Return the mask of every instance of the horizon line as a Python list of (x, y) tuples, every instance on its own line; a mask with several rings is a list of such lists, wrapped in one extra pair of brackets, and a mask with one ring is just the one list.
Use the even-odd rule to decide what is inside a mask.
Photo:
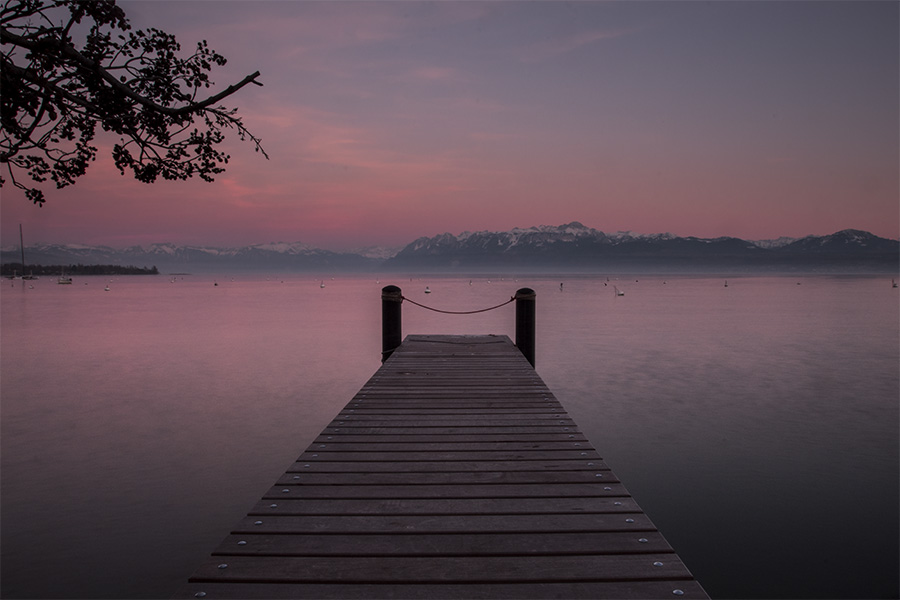
[[(678, 238), (693, 238), (701, 240), (736, 239), (752, 243), (777, 241), (787, 239), (795, 241), (813, 237), (825, 237), (847, 231), (857, 231), (885, 240), (900, 242), (900, 238), (883, 237), (866, 230), (849, 227), (825, 234), (809, 234), (802, 236), (782, 236), (754, 239), (743, 238), (731, 235), (723, 235), (712, 237), (703, 237), (691, 235), (677, 235), (670, 232), (647, 233), (636, 233), (632, 230), (619, 230), (615, 232), (607, 232), (581, 223), (577, 221), (556, 225), (538, 225), (527, 227), (516, 227), (506, 230), (465, 230), (459, 233), (444, 232), (429, 236), (419, 236), (410, 241), (397, 245), (369, 244), (342, 250), (331, 250), (322, 246), (314, 246), (301, 240), (289, 241), (282, 240), (233, 245), (216, 245), (200, 243), (179, 243), (168, 241), (151, 242), (145, 244), (139, 243), (120, 246), (105, 244), (89, 244), (81, 242), (36, 242), (25, 247), (34, 247), (39, 245), (82, 246), (89, 248), (104, 247), (119, 250), (136, 247), (169, 246), (221, 249), (229, 249), (281, 244), (300, 245), (316, 250), (325, 250), (336, 253), (354, 253), (361, 250), (380, 249), (402, 249), (420, 239), (429, 239), (446, 235), (457, 237), (467, 234), (490, 233), (511, 233), (517, 231), (539, 230), (543, 228), (564, 228), (573, 224), (610, 236), (617, 235), (630, 235), (634, 237), (672, 236)], [(19, 244), (18, 245), (0, 246), (0, 251), (9, 251), (13, 248), (20, 248)]]

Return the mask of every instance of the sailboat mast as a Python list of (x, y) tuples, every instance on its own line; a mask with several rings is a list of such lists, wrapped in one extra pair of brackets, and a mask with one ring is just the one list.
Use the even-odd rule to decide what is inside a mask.
[(20, 231), (20, 247), (21, 251), (22, 273), (24, 278), (25, 263), (24, 246), (23, 240), (22, 225), (21, 222), (19, 227)]

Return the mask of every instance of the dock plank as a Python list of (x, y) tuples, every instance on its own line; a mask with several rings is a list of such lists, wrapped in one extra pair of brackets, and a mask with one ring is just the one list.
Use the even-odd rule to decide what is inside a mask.
[(597, 580), (619, 580), (636, 579), (635, 574), (640, 573), (643, 580), (670, 579), (691, 579), (691, 574), (676, 555), (670, 553), (644, 554), (518, 556), (401, 556), (339, 556), (317, 557), (275, 556), (269, 557), (247, 556), (216, 556), (200, 566), (191, 581), (260, 582), (286, 583), (295, 582), (344, 584), (357, 583), (523, 582), (551, 582)]
[(500, 533), (396, 534), (374, 534), (362, 536), (357, 534), (231, 535), (214, 551), (212, 555), (257, 556), (502, 556), (539, 555), (640, 554), (674, 552), (659, 532), (607, 532)]
[(409, 336), (253, 507), (191, 577), (176, 598), (602, 598), (707, 597), (703, 589), (513, 343), (506, 336)]
[[(425, 461), (418, 460), (398, 461), (367, 461), (363, 470), (368, 473), (381, 472), (408, 472), (412, 473), (500, 471), (504, 472), (523, 471), (536, 472), (549, 471), (592, 470), (601, 469), (602, 459), (586, 460), (582, 456), (580, 459), (540, 460), (525, 460)], [(337, 460), (312, 462), (300, 461), (296, 462), (289, 468), (287, 473), (304, 473), (308, 472), (327, 473), (360, 472), (360, 466), (357, 461), (344, 461)]]
[(476, 484), (515, 484), (582, 483), (594, 484), (598, 481), (619, 483), (610, 470), (593, 469), (580, 471), (517, 471), (507, 472), (491, 471), (459, 472), (455, 471), (423, 473), (419, 472), (375, 472), (327, 473), (309, 472), (301, 474), (286, 473), (278, 480), (276, 488), (283, 489), (282, 486), (299, 484), (306, 485), (356, 486), (363, 485), (379, 486), (384, 485), (412, 486), (425, 485), (451, 485), (456, 486)]
[(613, 513), (557, 513), (543, 514), (538, 520), (531, 514), (517, 515), (511, 514), (473, 515), (469, 514), (421, 515), (392, 515), (386, 514), (352, 515), (341, 514), (325, 515), (312, 515), (308, 514), (267, 516), (263, 518), (249, 514), (235, 526), (233, 533), (251, 535), (255, 534), (352, 533), (362, 534), (385, 533), (469, 533), (474, 534), (511, 532), (526, 533), (604, 532), (608, 531), (621, 532), (655, 531), (654, 525), (644, 513), (621, 510)]
[(331, 461), (382, 462), (405, 461), (440, 461), (445, 462), (456, 461), (530, 461), (594, 459), (600, 460), (600, 455), (586, 444), (571, 450), (525, 450), (509, 451), (505, 450), (476, 452), (468, 451), (455, 451), (419, 452), (415, 453), (378, 451), (377, 447), (371, 452), (342, 451), (339, 444), (326, 442), (312, 447), (301, 455), (300, 460), (307, 464), (318, 464)]
[(397, 436), (383, 436), (372, 434), (373, 440), (364, 442), (360, 436), (344, 436), (337, 438), (326, 436), (317, 438), (316, 442), (321, 444), (329, 441), (340, 444), (340, 449), (347, 451), (363, 451), (371, 448), (373, 444), (378, 444), (378, 449), (384, 451), (416, 452), (439, 451), (485, 451), (508, 450), (567, 450), (573, 447), (572, 440), (587, 441), (582, 437), (569, 438), (563, 435), (559, 440), (547, 441), (538, 441), (531, 439), (514, 442), (493, 440), (488, 442), (478, 438), (469, 438), (474, 441), (462, 441), (458, 439), (451, 439), (444, 441), (434, 441), (420, 442)]
[(536, 498), (511, 497), (505, 498), (308, 498), (289, 499), (277, 498), (259, 500), (251, 511), (253, 515), (327, 514), (376, 514), (393, 515), (416, 514), (462, 514), (475, 515), (482, 514), (495, 515), (580, 513), (629, 512), (639, 510), (635, 502), (628, 496), (592, 497), (549, 497)]
[[(437, 599), (502, 600), (539, 600), (581, 598), (613, 598), (621, 600), (675, 597), (689, 599), (708, 598), (703, 589), (696, 581), (675, 580), (671, 581), (656, 581), (572, 582), (550, 583), (484, 583), (470, 584), (451, 582), (436, 584), (345, 584), (338, 586), (326, 584), (270, 583), (191, 583), (182, 592), (180, 597), (189, 598), (199, 597), (228, 599), (265, 598), (279, 599), (364, 600), (390, 599), (395, 600)], [(676, 597), (675, 590), (681, 592)]]
[(442, 499), (473, 498), (501, 499), (506, 498), (564, 498), (575, 497), (580, 498), (621, 496), (627, 494), (622, 484), (609, 482), (572, 483), (556, 482), (554, 485), (521, 483), (492, 484), (474, 483), (464, 485), (458, 484), (407, 484), (385, 485), (374, 484), (364, 485), (338, 485), (290, 484), (273, 486), (263, 495), (264, 499), (282, 500), (298, 497), (304, 498), (347, 499), (435, 498)]

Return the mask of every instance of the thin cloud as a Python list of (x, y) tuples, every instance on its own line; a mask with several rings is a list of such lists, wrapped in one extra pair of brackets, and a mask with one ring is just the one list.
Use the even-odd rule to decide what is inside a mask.
[(539, 62), (556, 58), (587, 46), (594, 45), (602, 41), (620, 38), (635, 33), (638, 29), (622, 29), (620, 30), (598, 30), (579, 32), (568, 36), (555, 38), (534, 44), (521, 52), (521, 59), (525, 62)]
[(476, 142), (514, 142), (528, 139), (528, 136), (521, 133), (491, 132), (483, 131), (472, 131), (467, 135), (470, 139)]
[(459, 70), (451, 67), (429, 66), (424, 66), (413, 69), (409, 72), (409, 76), (413, 79), (422, 81), (437, 82), (459, 82), (462, 78)]

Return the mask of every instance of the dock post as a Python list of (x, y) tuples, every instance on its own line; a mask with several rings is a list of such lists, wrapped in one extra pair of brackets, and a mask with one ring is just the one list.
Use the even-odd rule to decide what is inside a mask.
[(401, 315), (402, 293), (400, 288), (393, 285), (389, 285), (382, 288), (382, 364), (386, 361), (397, 347), (399, 347), (402, 341)]
[(535, 291), (529, 288), (521, 288), (515, 293), (516, 305), (516, 321), (515, 344), (532, 366), (535, 367)]

